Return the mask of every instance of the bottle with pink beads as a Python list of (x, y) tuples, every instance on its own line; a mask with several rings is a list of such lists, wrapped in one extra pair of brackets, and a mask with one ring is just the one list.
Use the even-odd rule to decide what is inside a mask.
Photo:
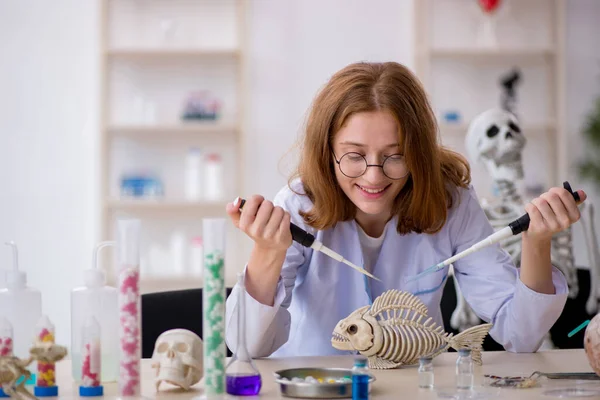
[(139, 266), (140, 262), (139, 246), (140, 236), (140, 221), (136, 219), (118, 219), (117, 224), (117, 252), (118, 286), (119, 336), (119, 362), (118, 397), (123, 399), (128, 398), (141, 398), (140, 382), (141, 376), (141, 328), (140, 305), (139, 276), (140, 270)]
[[(56, 370), (55, 363), (38, 361), (37, 364), (37, 381), (34, 387), (34, 395), (40, 397), (54, 397), (58, 396), (58, 387), (56, 384)], [(36, 328), (35, 342), (40, 343), (55, 343), (55, 326), (46, 315), (43, 315), (38, 322)]]
[[(4, 317), (0, 317), (0, 357), (9, 357), (13, 355), (13, 331), (12, 324)], [(3, 397), (5, 398), (10, 396), (4, 392), (1, 386), (0, 389), (0, 398)]]
[(79, 389), (79, 396), (84, 397), (103, 396), (103, 387), (101, 384), (101, 366), (102, 362), (101, 349), (101, 327), (95, 317), (89, 316), (82, 328), (81, 335), (81, 341), (82, 347), (81, 351), (83, 359), (81, 366), (81, 383)]
[(105, 241), (97, 244), (94, 249), (91, 268), (84, 270), (83, 277), (83, 285), (75, 288), (71, 291), (71, 347), (70, 351), (73, 379), (77, 382), (81, 382), (82, 363), (83, 355), (82, 331), (90, 316), (95, 318), (102, 328), (101, 333), (101, 369), (102, 382), (116, 382), (118, 378), (118, 358), (119, 340), (116, 334), (119, 325), (118, 304), (118, 293), (117, 288), (106, 285), (106, 274), (100, 267), (98, 262), (101, 251), (115, 245), (115, 241)]

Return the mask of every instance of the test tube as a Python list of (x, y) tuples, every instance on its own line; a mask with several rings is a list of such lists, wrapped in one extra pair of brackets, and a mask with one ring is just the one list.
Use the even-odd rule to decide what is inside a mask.
[(4, 317), (0, 317), (0, 357), (9, 357), (13, 355), (13, 328), (11, 323)]
[[(55, 363), (38, 361), (37, 364), (37, 380), (36, 385), (34, 388), (34, 395), (41, 397), (54, 397), (58, 396), (58, 388), (56, 384)], [(36, 332), (35, 341), (38, 343), (55, 343), (55, 327), (46, 315), (43, 315), (36, 326)]]
[(227, 397), (225, 387), (225, 374), (226, 350), (224, 338), (225, 305), (224, 261), (226, 225), (224, 218), (208, 218), (203, 220), (204, 262), (203, 315), (204, 375), (204, 399)]
[(95, 317), (89, 316), (82, 329), (81, 336), (82, 334), (82, 364), (81, 375), (82, 381), (79, 389), (79, 393), (81, 397), (103, 396), (103, 386), (100, 384), (101, 380), (101, 328)]
[[(13, 355), (13, 331), (12, 324), (4, 317), (0, 317), (0, 357), (9, 357)], [(0, 384), (0, 398), (6, 398), (11, 397), (7, 394), (6, 394)]]
[(118, 392), (120, 397), (140, 397), (141, 334), (139, 276), (139, 249), (140, 221), (135, 219), (120, 219), (118, 223), (117, 239), (118, 285), (119, 334), (120, 346)]

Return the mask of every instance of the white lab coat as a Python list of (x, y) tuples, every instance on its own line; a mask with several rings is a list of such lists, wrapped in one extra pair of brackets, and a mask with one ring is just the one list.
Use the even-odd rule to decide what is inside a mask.
[[(358, 308), (367, 305), (386, 290), (393, 289), (408, 291), (418, 296), (428, 308), (430, 316), (443, 327), (440, 302), (449, 267), (409, 283), (405, 279), (452, 256), (493, 233), (493, 229), (487, 219), (472, 188), (459, 190), (460, 201), (454, 203), (444, 227), (435, 235), (412, 233), (400, 236), (395, 229), (397, 220), (389, 220), (379, 257), (372, 271), (382, 282), (371, 280), (370, 296), (365, 276), (319, 252), (294, 242), (287, 252), (273, 306), (263, 305), (246, 293), (246, 313), (247, 345), (251, 357), (283, 356), (302, 356), (348, 354), (332, 348), (331, 337), (335, 324)], [(544, 336), (560, 316), (567, 299), (568, 289), (566, 280), (562, 273), (553, 266), (552, 278), (556, 291), (551, 295), (535, 292), (521, 282), (518, 271), (505, 251), (498, 244), (481, 250), (458, 261), (453, 265), (456, 278), (466, 300), (480, 318), (494, 324), (489, 334), (509, 352), (532, 352), (538, 350)], [(355, 220), (340, 222), (328, 230), (316, 231), (305, 224), (297, 211), (311, 209), (310, 199), (293, 192), (303, 193), (301, 182), (293, 181), (293, 191), (285, 186), (276, 196), (273, 202), (289, 212), (294, 223), (315, 235), (316, 239), (357, 265), (362, 265), (362, 253)], [(226, 304), (226, 342), (231, 350), (235, 351), (237, 343), (237, 296), (238, 288), (236, 284)]]

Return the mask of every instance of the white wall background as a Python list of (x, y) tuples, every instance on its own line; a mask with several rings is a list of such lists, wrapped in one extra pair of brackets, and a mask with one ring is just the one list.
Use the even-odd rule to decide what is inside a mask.
[[(19, 244), (21, 267), (28, 271), (30, 285), (42, 289), (44, 310), (56, 324), (58, 341), (69, 344), (69, 290), (81, 282), (81, 271), (90, 264), (93, 245), (99, 239), (97, 183), (98, 57), (98, 14), (96, 2), (73, 0), (38, 1), (32, 0), (3, 0), (0, 4), (0, 180), (2, 187), (0, 198), (0, 241), (14, 240)], [(314, 94), (333, 72), (352, 61), (392, 59), (413, 67), (412, 8), (414, 0), (297, 0), (291, 1), (253, 0), (250, 5), (249, 97), (246, 161), (248, 179), (243, 194), (260, 193), (271, 199), (286, 181), (287, 168), (279, 169), (281, 158), (297, 138), (307, 109)], [(568, 123), (573, 139), (573, 157), (577, 156), (582, 144), (578, 132), (582, 116), (590, 109), (591, 99), (600, 94), (600, 49), (595, 41), (600, 35), (600, 2), (593, 0), (568, 1)], [(10, 250), (0, 250), (0, 268), (10, 267)], [(571, 179), (575, 187), (589, 188), (574, 175)], [(587, 262), (585, 254), (578, 248), (578, 263)]]
[[(28, 284), (42, 291), (43, 310), (56, 325), (58, 342), (70, 345), (70, 289), (83, 282), (82, 270), (90, 265), (98, 226), (97, 213), (98, 207), (96, 170), (98, 101), (97, 10), (95, 1), (59, 0), (51, 2), (31, 0), (0, 1), (0, 194), (0, 241), (15, 240), (19, 247), (20, 267), (28, 272)], [(10, 249), (2, 244), (0, 248), (0, 268), (10, 267)]]

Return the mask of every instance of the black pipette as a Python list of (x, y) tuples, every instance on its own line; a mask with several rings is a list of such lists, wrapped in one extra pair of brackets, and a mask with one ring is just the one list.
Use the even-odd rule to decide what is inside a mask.
[[(528, 229), (530, 222), (530, 216), (526, 213), (514, 221), (513, 221), (506, 227), (492, 234), (485, 239), (473, 245), (469, 248), (453, 256), (442, 262), (430, 267), (416, 275), (406, 279), (406, 282), (410, 282), (437, 271), (468, 255), (473, 253), (483, 248), (496, 243), (511, 236), (517, 235)], [(580, 197), (577, 192), (573, 192), (569, 183), (566, 181), (563, 182), (563, 186), (574, 198), (576, 202), (580, 202)]]
[[(293, 240), (304, 246), (321, 252), (328, 256), (353, 268), (361, 273), (379, 281), (381, 280), (374, 276), (364, 269), (359, 267), (347, 260), (339, 254), (325, 246), (311, 234), (293, 223), (290, 223), (290, 228)], [(239, 208), (241, 211), (246, 201), (246, 199), (236, 198), (233, 203), (235, 204), (239, 201), (241, 201)]]

